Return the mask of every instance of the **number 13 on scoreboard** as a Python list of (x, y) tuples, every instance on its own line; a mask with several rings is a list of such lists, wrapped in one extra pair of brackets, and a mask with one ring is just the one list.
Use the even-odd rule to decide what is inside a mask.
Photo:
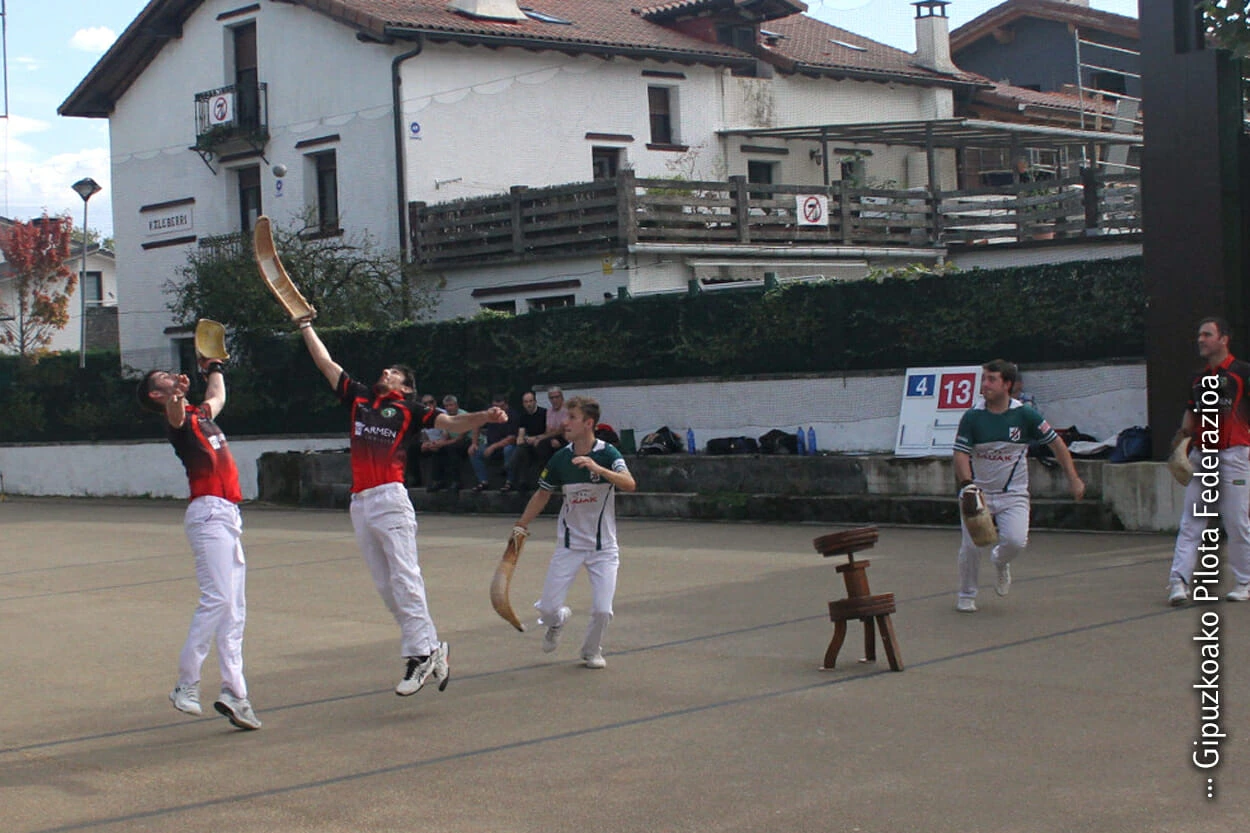
[(964, 410), (972, 407), (976, 392), (976, 373), (943, 373), (939, 382), (937, 408), (941, 410), (955, 409)]

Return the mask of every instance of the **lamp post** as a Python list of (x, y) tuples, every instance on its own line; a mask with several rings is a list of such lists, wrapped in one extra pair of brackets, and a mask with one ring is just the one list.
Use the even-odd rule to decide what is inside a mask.
[(87, 235), (88, 201), (95, 194), (102, 190), (102, 186), (88, 176), (76, 182), (71, 187), (82, 199), (84, 203), (84, 219), (81, 236), (82, 260), (79, 285), (80, 302), (80, 356), (79, 365), (80, 369), (86, 366), (85, 358), (87, 346), (86, 341), (86, 306), (85, 283), (87, 267)]

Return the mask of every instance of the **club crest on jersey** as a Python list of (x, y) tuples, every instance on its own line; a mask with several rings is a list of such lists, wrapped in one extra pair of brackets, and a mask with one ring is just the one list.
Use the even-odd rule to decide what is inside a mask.
[(1013, 442), (1019, 442), (1022, 436), (1020, 428), (1017, 426), (1011, 426), (1009, 429), (1009, 439)]
[(397, 410), (393, 407), (385, 407), (380, 411), (380, 415), (384, 418), (388, 419), (392, 418), (397, 414)]

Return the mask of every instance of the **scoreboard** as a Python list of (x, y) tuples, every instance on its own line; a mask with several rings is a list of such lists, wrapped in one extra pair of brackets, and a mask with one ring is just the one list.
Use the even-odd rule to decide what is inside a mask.
[(913, 368), (907, 369), (896, 439), (895, 455), (903, 457), (951, 456), (958, 423), (964, 412), (979, 401), (981, 366)]

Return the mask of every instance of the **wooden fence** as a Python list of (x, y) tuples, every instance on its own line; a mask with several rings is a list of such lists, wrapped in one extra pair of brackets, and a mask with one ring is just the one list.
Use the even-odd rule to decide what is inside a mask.
[(515, 186), (508, 194), (438, 204), (410, 203), (409, 218), (414, 261), (433, 268), (500, 259), (537, 258), (622, 249), (638, 243), (741, 244), (776, 246), (938, 247), (1012, 244), (1035, 239), (1057, 239), (1141, 232), (1140, 183), (1136, 176), (1099, 175), (1091, 170), (1078, 179), (1042, 181), (958, 191), (858, 189), (842, 182), (828, 186), (747, 183), (744, 177), (731, 177), (728, 182), (636, 179), (628, 171), (615, 179), (536, 189)]

